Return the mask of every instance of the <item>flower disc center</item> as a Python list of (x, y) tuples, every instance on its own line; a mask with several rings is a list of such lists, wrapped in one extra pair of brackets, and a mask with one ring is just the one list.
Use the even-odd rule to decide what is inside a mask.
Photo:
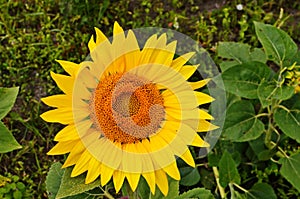
[(125, 117), (127, 117), (135, 115), (138, 113), (140, 106), (140, 104), (136, 95), (129, 92), (125, 92), (117, 96), (116, 102), (112, 104), (114, 110), (119, 113)]
[(97, 129), (101, 132), (101, 136), (104, 136), (114, 142), (118, 142), (122, 144), (131, 143), (145, 139), (151, 135), (156, 133), (165, 117), (164, 102), (159, 90), (156, 85), (144, 79), (129, 73), (115, 73), (117, 74), (112, 74), (102, 79), (99, 83), (94, 93), (92, 102), (90, 105), (92, 112), (91, 116)]

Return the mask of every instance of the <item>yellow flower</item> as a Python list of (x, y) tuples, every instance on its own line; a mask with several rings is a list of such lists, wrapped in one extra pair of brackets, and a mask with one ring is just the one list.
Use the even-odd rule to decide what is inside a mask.
[(196, 70), (198, 66), (190, 65), (185, 65), (194, 53), (188, 53), (174, 59), (176, 47), (176, 40), (168, 44), (166, 34), (160, 36), (152, 35), (141, 49), (132, 30), (125, 34), (119, 23), (114, 23), (113, 38), (111, 42), (100, 30), (96, 29), (96, 38), (92, 37), (88, 44), (92, 59), (78, 64), (66, 61), (58, 61), (69, 76), (57, 74), (51, 72), (51, 76), (64, 94), (54, 95), (42, 99), (43, 103), (56, 108), (40, 115), (44, 120), (50, 122), (58, 122), (67, 126), (55, 136), (56, 146), (49, 151), (49, 155), (70, 154), (62, 167), (68, 167), (74, 165), (71, 176), (75, 177), (87, 171), (86, 183), (90, 183), (100, 177), (102, 187), (108, 183), (112, 177), (116, 192), (120, 190), (126, 177), (133, 191), (136, 190), (140, 177), (144, 177), (150, 188), (151, 192), (155, 193), (156, 185), (165, 196), (168, 192), (167, 174), (176, 180), (181, 179), (176, 163), (176, 155), (194, 168), (195, 164), (187, 145), (202, 147), (208, 147), (208, 143), (204, 142), (197, 133), (211, 130), (218, 128), (207, 121), (213, 119), (206, 111), (199, 109), (199, 105), (211, 102), (213, 98), (208, 95), (194, 90), (207, 85), (208, 79), (195, 82), (186, 81)]

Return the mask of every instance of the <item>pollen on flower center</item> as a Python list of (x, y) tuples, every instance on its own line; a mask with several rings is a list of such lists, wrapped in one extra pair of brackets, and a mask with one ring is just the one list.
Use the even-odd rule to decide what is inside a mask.
[(92, 112), (92, 118), (96, 127), (100, 130), (102, 135), (114, 142), (118, 142), (123, 144), (136, 142), (146, 138), (155, 133), (156, 133), (165, 117), (164, 104), (163, 98), (160, 93), (156, 85), (132, 74), (128, 73), (115, 73), (117, 74), (112, 74), (102, 79), (99, 83), (94, 93), (92, 103), (90, 104)]
[(129, 92), (125, 92), (117, 96), (115, 103), (112, 104), (113, 109), (125, 117), (127, 117), (135, 115), (138, 113), (140, 107), (140, 103), (136, 95)]

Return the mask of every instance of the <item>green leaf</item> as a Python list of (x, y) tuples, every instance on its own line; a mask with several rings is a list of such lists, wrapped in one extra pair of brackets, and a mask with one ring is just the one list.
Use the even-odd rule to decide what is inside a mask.
[(294, 87), (283, 85), (280, 87), (279, 88), (276, 84), (276, 82), (272, 82), (262, 81), (260, 85), (258, 87), (258, 97), (261, 103), (263, 108), (268, 107), (266, 106), (271, 105), (273, 99), (284, 100), (286, 100), (290, 98), (294, 95)]
[(212, 190), (216, 185), (216, 181), (214, 179), (214, 175), (212, 171), (202, 167), (200, 167), (200, 181), (204, 188)]
[(152, 194), (148, 185), (145, 179), (144, 178), (140, 178), (139, 184), (138, 187), (138, 193), (140, 197), (141, 198), (145, 199), (149, 198), (154, 199), (159, 199), (163, 198), (168, 199), (173, 199), (177, 197), (179, 193), (179, 181), (173, 179), (169, 177), (168, 176), (169, 191), (167, 196), (164, 196), (161, 192), (158, 187), (156, 187), (154, 196), (153, 194)]
[(264, 125), (259, 119), (255, 117), (255, 111), (253, 105), (248, 101), (242, 100), (234, 103), (228, 108), (224, 126), (223, 129), (224, 131), (222, 135), (226, 140), (230, 140), (236, 142), (244, 142), (256, 139), (263, 133), (264, 129)]
[(262, 152), (268, 150), (270, 150), (265, 146), (264, 142), (265, 136), (263, 136), (265, 135), (261, 136), (258, 138), (254, 140), (252, 140), (248, 142), (250, 146), (250, 147), (254, 153), (257, 158), (261, 153)]
[(46, 186), (48, 194), (49, 199), (55, 199), (60, 186), (62, 177), (64, 173), (64, 171), (65, 170), (61, 169), (62, 164), (58, 162), (55, 162), (57, 163), (52, 164), (46, 178)]
[(283, 132), (288, 136), (294, 139), (299, 143), (300, 143), (300, 135), (299, 131), (300, 127), (300, 109), (297, 107), (295, 106), (290, 109), (290, 110), (287, 108), (283, 108), (281, 107), (276, 109), (275, 113), (274, 114), (274, 119), (276, 123)]
[(270, 149), (260, 151), (258, 155), (257, 156), (259, 160), (264, 161), (270, 160), (270, 158), (272, 158), (276, 153), (277, 151), (275, 146), (273, 149), (269, 150)]
[(249, 199), (258, 199), (265, 198), (272, 199), (276, 199), (277, 197), (273, 189), (269, 184), (265, 183), (256, 183), (246, 194), (246, 198)]
[(282, 158), (278, 161), (283, 164), (280, 170), (281, 175), (285, 178), (300, 192), (300, 152), (289, 157)]
[(13, 106), (15, 102), (18, 92), (19, 87), (14, 87), (12, 88), (0, 88), (0, 119), (4, 118), (11, 109)]
[(229, 183), (235, 183), (240, 184), (241, 179), (236, 166), (235, 162), (232, 157), (230, 153), (226, 150), (223, 154), (221, 160), (220, 158), (219, 167), (220, 182), (221, 186), (225, 188)]
[(228, 59), (231, 61), (223, 61), (220, 65), (221, 68), (223, 72), (235, 65), (236, 65), (252, 61), (256, 61), (264, 63), (266, 63), (266, 56), (262, 50), (257, 48), (255, 48), (252, 53), (251, 50), (251, 46), (248, 45), (243, 43), (231, 42), (219, 42), (219, 44), (217, 48), (218, 54), (218, 56)]
[(262, 63), (266, 63), (267, 62), (266, 55), (262, 49), (260, 48), (254, 48), (252, 52), (250, 54), (250, 61), (257, 61)]
[(297, 45), (295, 43), (287, 33), (271, 25), (265, 24), (258, 22), (254, 22), (256, 34), (264, 49), (266, 53), (268, 60), (274, 61), (278, 64), (279, 64), (285, 60), (293, 58), (293, 57), (296, 53), (298, 49)]
[(194, 185), (198, 183), (200, 179), (200, 175), (198, 170), (196, 166), (196, 168), (190, 167), (183, 167), (178, 170), (180, 170), (181, 178), (179, 183), (182, 185), (186, 186), (190, 186)]
[(72, 168), (67, 168), (64, 173), (59, 190), (57, 194), (56, 198), (64, 198), (64, 197), (76, 195), (93, 189), (96, 187), (100, 186), (100, 181), (99, 179), (89, 184), (85, 184), (85, 182), (86, 174), (82, 174), (76, 177), (71, 177)]
[(12, 151), (16, 149), (18, 149), (22, 148), (19, 144), (15, 139), (11, 132), (7, 129), (5, 125), (0, 121), (0, 153), (4, 153)]
[(227, 91), (242, 97), (250, 99), (256, 99), (258, 98), (257, 94), (257, 90), (259, 85), (263, 78), (264, 79), (268, 79), (271, 73), (271, 71), (268, 67), (268, 66), (260, 62), (248, 62), (246, 63), (245, 63), (234, 66), (223, 72), (222, 77)]
[(183, 193), (174, 199), (182, 199), (193, 198), (210, 199), (214, 199), (214, 197), (211, 192), (211, 191), (204, 188), (195, 188), (193, 189)]

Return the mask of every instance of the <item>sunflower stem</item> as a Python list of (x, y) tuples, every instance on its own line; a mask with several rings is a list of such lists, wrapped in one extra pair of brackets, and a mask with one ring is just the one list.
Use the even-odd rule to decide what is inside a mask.
[(108, 198), (109, 199), (114, 199), (114, 197), (105, 189), (104, 189), (100, 186), (99, 185), (100, 188), (103, 192), (104, 196)]
[(224, 188), (220, 185), (219, 180), (219, 172), (217, 167), (213, 167), (213, 171), (217, 184), (217, 186), (219, 190), (221, 198), (224, 199), (226, 198), (226, 196)]

